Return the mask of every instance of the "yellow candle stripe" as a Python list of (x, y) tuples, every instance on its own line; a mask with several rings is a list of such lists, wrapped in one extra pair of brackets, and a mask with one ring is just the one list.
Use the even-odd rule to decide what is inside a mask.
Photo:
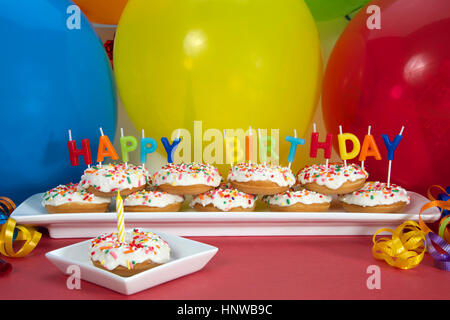
[(124, 215), (124, 211), (123, 200), (121, 196), (119, 190), (117, 193), (116, 202), (117, 220), (118, 234), (118, 238), (120, 242), (124, 242), (125, 241), (124, 237), (125, 237)]

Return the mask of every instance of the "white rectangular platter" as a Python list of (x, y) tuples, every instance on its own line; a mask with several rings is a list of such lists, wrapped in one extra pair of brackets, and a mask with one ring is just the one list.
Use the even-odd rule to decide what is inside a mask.
[[(411, 220), (418, 221), (420, 208), (429, 200), (417, 193), (409, 192), (411, 202), (405, 209), (403, 213), (388, 214), (376, 213), (349, 213), (337, 207), (325, 212), (272, 212), (263, 210), (252, 212), (196, 212), (191, 210), (176, 212), (125, 212), (125, 223), (127, 228), (137, 227), (154, 229), (181, 236), (258, 236), (291, 235), (373, 235), (379, 228), (389, 228), (394, 229), (404, 221)], [(52, 238), (81, 238), (94, 237), (104, 232), (111, 232), (116, 230), (116, 216), (115, 212), (98, 213), (49, 214), (41, 204), (42, 193), (31, 196), (14, 211), (11, 217), (20, 224), (41, 226), (47, 228)], [(439, 209), (433, 208), (421, 214), (425, 222), (433, 222), (440, 218)]]
[(81, 279), (85, 280), (121, 293), (127, 295), (132, 294), (197, 271), (203, 268), (217, 252), (218, 248), (192, 240), (186, 239), (152, 230), (144, 230), (147, 231), (152, 231), (160, 236), (167, 241), (171, 248), (171, 256), (170, 261), (162, 265), (140, 273), (130, 277), (122, 277), (102, 269), (95, 267), (92, 263), (89, 256), (90, 240), (81, 242), (76, 244), (58, 249), (47, 253), (46, 256), (59, 270), (65, 274), (70, 274), (68, 267), (78, 265)]

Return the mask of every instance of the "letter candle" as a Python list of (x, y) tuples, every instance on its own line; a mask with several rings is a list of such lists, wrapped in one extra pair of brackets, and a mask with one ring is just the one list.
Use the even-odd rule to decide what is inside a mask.
[[(258, 129), (258, 137), (259, 147), (261, 150), (261, 144), (262, 140), (261, 131), (259, 127)], [(263, 161), (264, 165), (265, 165), (268, 163), (265, 161)], [(267, 160), (265, 156), (264, 159), (265, 160)], [(264, 152), (266, 152), (265, 150)]]
[[(342, 131), (342, 127), (340, 124), (339, 129), (340, 133), (338, 136), (339, 147), (340, 155), (341, 159), (345, 161), (344, 162), (345, 167), (347, 166), (347, 162), (346, 160), (352, 159), (357, 157), (361, 148), (359, 140), (354, 134), (348, 133), (343, 134)], [(348, 152), (346, 146), (346, 141), (349, 140), (353, 143), (353, 148), (351, 152)]]
[(140, 159), (143, 166), (143, 168), (146, 161), (147, 155), (156, 151), (157, 147), (157, 143), (155, 139), (151, 138), (146, 138), (145, 135), (144, 130), (142, 130), (142, 136), (140, 144)]
[(125, 240), (125, 235), (124, 214), (124, 209), (123, 200), (120, 194), (119, 189), (117, 192), (116, 202), (117, 222), (118, 235), (118, 239), (122, 244)]
[(137, 146), (137, 140), (135, 137), (131, 136), (124, 136), (124, 132), (122, 127), (121, 130), (121, 136), (120, 140), (122, 155), (122, 159), (125, 163), (125, 168), (127, 168), (127, 164), (129, 160), (129, 155), (128, 157), (129, 152), (136, 150)]
[(324, 150), (324, 156), (326, 160), (326, 167), (330, 166), (329, 165), (329, 160), (331, 157), (332, 145), (332, 141), (333, 135), (331, 134), (327, 134), (326, 137), (326, 141), (324, 142), (319, 142), (319, 134), (317, 131), (316, 125), (314, 122), (313, 127), (313, 132), (311, 136), (310, 155), (311, 158), (316, 158), (318, 149), (320, 148)]
[(181, 141), (180, 136), (180, 130), (179, 128), (177, 138), (174, 140), (172, 144), (170, 144), (168, 139), (166, 137), (162, 137), (161, 140), (162, 143), (166, 151), (167, 155), (167, 159), (168, 163), (173, 163), (174, 161), (174, 154), (177, 147)]
[(305, 144), (305, 140), (303, 139), (297, 138), (297, 132), (295, 128), (294, 130), (294, 137), (290, 136), (286, 136), (285, 140), (289, 142), (291, 144), (288, 157), (288, 166), (289, 170), (291, 167), (291, 163), (294, 161), (297, 148), (298, 145), (303, 145)]
[(85, 164), (90, 168), (90, 165), (92, 162), (91, 152), (90, 147), (89, 140), (87, 139), (83, 139), (82, 142), (82, 149), (77, 149), (76, 146), (76, 141), (72, 140), (72, 134), (70, 128), (68, 131), (69, 137), (68, 146), (70, 161), (72, 166), (78, 166), (79, 164), (79, 159), (78, 161), (79, 156), (83, 156)]
[(402, 127), (399, 134), (395, 137), (393, 141), (391, 142), (387, 134), (382, 134), (382, 137), (385, 145), (387, 149), (388, 153), (387, 157), (389, 161), (388, 164), (388, 169), (387, 186), (390, 187), (392, 161), (394, 158), (394, 153), (403, 136), (402, 135), (404, 130), (404, 126), (402, 126)]
[(104, 157), (110, 157), (114, 160), (118, 160), (119, 158), (115, 150), (108, 137), (108, 136), (104, 135), (102, 128), (100, 126), (99, 130), (100, 129), (101, 136), (99, 140), (99, 144), (97, 157), (97, 161), (99, 164), (99, 166), (101, 166), (104, 159)]
[[(364, 164), (365, 160), (361, 160), (361, 168), (364, 172), (365, 170)], [(371, 136), (371, 127), (369, 124), (368, 128), (368, 132), (367, 136)], [(365, 139), (363, 143), (363, 145), (364, 147), (364, 143), (366, 139)]]
[(376, 160), (380, 160), (382, 159), (374, 138), (371, 134), (371, 126), (369, 126), (368, 129), (368, 134), (365, 136), (359, 157), (359, 161), (361, 161), (361, 166), (362, 170), (365, 170), (364, 165), (365, 159), (369, 156), (374, 156)]
[(246, 137), (246, 156), (248, 160), (249, 164), (251, 164), (253, 159), (253, 136), (251, 126), (249, 126), (249, 133)]
[[(141, 160), (142, 167), (144, 170), (145, 166), (145, 159), (142, 158), (142, 157), (141, 155)], [(142, 142), (144, 138), (145, 140), (145, 132), (143, 128), (142, 130), (142, 134), (141, 141)], [(141, 145), (141, 149), (142, 151), (142, 147)]]

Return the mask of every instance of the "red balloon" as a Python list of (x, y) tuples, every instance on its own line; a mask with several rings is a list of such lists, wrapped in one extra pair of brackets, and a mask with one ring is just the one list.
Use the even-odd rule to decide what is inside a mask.
[(424, 194), (430, 185), (439, 184), (445, 187), (450, 184), (450, 0), (381, 0), (372, 2), (367, 5), (377, 5), (380, 9), (380, 29), (368, 29), (367, 19), (374, 15), (366, 11), (367, 6), (351, 21), (336, 44), (328, 63), (324, 78), (322, 102), (324, 119), (328, 132), (337, 133), (339, 124), (343, 125), (344, 131), (354, 133), (362, 140), (367, 132), (368, 125), (372, 125), (372, 131), (383, 157), (380, 161), (369, 157), (365, 164), (372, 180), (386, 181), (388, 168), (387, 153), (381, 138), (382, 133), (388, 134), (391, 140), (400, 132), (401, 126), (405, 126), (404, 136), (396, 150), (392, 168), (391, 181), (411, 190)]

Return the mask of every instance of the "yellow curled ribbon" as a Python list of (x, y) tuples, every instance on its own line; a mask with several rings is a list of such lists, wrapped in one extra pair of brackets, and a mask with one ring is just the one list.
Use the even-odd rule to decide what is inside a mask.
[[(42, 234), (32, 227), (18, 226), (17, 227), (15, 219), (8, 218), (5, 224), (1, 225), (0, 234), (0, 254), (8, 257), (17, 258), (23, 257), (29, 254), (37, 245), (41, 238)], [(9, 199), (4, 197), (0, 197), (0, 211), (1, 211), (9, 216), (15, 208), (14, 203)], [(21, 248), (16, 252), (13, 247), (13, 241), (25, 241)], [(18, 231), (16, 239), (14, 239), (14, 233), (17, 228)]]
[[(425, 235), (420, 228), (419, 224), (413, 221), (406, 221), (394, 230), (387, 228), (379, 229), (374, 235), (372, 240), (374, 244), (372, 249), (373, 255), (376, 259), (385, 261), (390, 265), (402, 269), (411, 269), (419, 265), (423, 258), (426, 250), (426, 240)], [(376, 239), (377, 235), (382, 232), (392, 232), (392, 238), (384, 237)]]

